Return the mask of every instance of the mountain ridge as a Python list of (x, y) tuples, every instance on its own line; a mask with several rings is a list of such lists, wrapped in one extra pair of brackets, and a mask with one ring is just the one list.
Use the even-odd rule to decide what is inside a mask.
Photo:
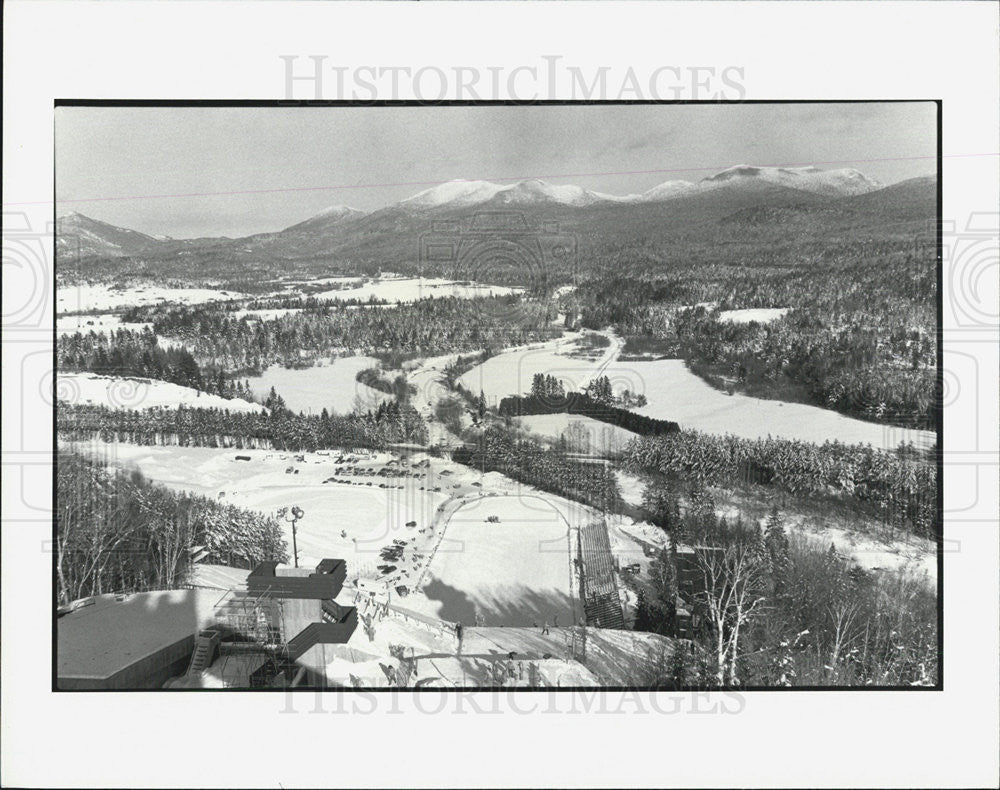
[(56, 239), (57, 251), (65, 255), (77, 255), (81, 257), (100, 255), (111, 257), (123, 257), (143, 250), (162, 242), (153, 236), (91, 218), (76, 211), (71, 211), (58, 217), (56, 221)]
[(491, 203), (514, 205), (549, 202), (578, 207), (584, 207), (600, 203), (639, 203), (673, 199), (705, 189), (716, 189), (724, 186), (741, 187), (754, 182), (769, 183), (829, 197), (850, 196), (877, 190), (883, 187), (881, 183), (852, 168), (824, 170), (814, 166), (802, 167), (766, 167), (737, 165), (695, 182), (680, 180), (670, 180), (654, 186), (644, 192), (625, 195), (612, 195), (572, 185), (553, 185), (539, 179), (527, 179), (508, 185), (501, 185), (490, 181), (455, 179), (429, 188), (399, 202), (397, 206), (419, 210), (466, 207)]
[[(922, 177), (867, 191), (874, 182), (856, 171), (824, 171), (814, 168), (768, 170), (740, 165), (709, 177), (702, 187), (683, 181), (666, 181), (639, 195), (613, 196), (572, 186), (555, 186), (533, 178), (505, 186), (484, 182), (453, 181), (424, 190), (410, 198), (370, 212), (338, 204), (282, 230), (237, 238), (161, 239), (74, 213), (57, 221), (57, 243), (61, 255), (73, 251), (80, 258), (133, 258), (139, 261), (171, 261), (197, 272), (199, 261), (212, 268), (226, 258), (232, 267), (245, 260), (249, 271), (282, 259), (295, 266), (330, 258), (383, 262), (387, 266), (400, 255), (416, 261), (419, 253), (419, 238), (439, 218), (460, 224), (479, 211), (519, 211), (532, 226), (553, 222), (582, 240), (623, 239), (633, 236), (656, 238), (678, 233), (694, 233), (733, 214), (736, 221), (768, 222), (769, 212), (742, 213), (758, 207), (828, 207), (831, 218), (839, 212), (858, 213), (848, 205), (861, 201), (873, 211), (891, 217), (903, 203), (913, 204), (907, 212), (925, 213), (932, 204), (934, 176)], [(867, 190), (844, 196), (827, 195), (827, 182), (832, 181), (839, 190)], [(782, 209), (772, 215), (785, 221), (791, 215)]]

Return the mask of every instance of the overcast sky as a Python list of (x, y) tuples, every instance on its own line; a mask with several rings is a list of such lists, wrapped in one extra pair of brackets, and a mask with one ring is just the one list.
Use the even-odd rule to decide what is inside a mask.
[(72, 210), (116, 225), (177, 238), (220, 235), (236, 236), (279, 230), (337, 204), (372, 210), (398, 201), (434, 184), (456, 178), (500, 181), (532, 177), (618, 194), (641, 192), (668, 179), (698, 180), (733, 165), (817, 165), (824, 168), (852, 167), (886, 184), (936, 172), (936, 107), (931, 103), (897, 104), (719, 105), (301, 108), (56, 108), (57, 201), (59, 214)]

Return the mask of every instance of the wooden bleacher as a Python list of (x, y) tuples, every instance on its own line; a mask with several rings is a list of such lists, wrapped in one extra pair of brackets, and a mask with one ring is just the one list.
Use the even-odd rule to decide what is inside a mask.
[(583, 589), (584, 611), (588, 625), (604, 628), (617, 629), (625, 629), (624, 615), (618, 593), (616, 573), (606, 526), (603, 521), (588, 524), (579, 529), (579, 552), (583, 565)]

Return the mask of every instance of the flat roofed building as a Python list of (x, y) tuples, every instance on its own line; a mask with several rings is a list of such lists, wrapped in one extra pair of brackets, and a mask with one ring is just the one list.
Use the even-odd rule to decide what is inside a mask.
[(139, 593), (126, 596), (102, 595), (91, 598), (57, 620), (57, 688), (64, 690), (103, 689), (107, 690), (160, 688), (167, 679), (185, 670), (193, 651), (196, 634), (213, 622), (218, 591), (182, 589)]

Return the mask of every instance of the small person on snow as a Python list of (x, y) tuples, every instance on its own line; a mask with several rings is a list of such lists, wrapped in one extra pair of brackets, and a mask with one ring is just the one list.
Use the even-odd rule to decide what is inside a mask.
[(541, 634), (544, 635), (549, 634), (549, 628), (547, 619), (546, 619), (542, 627)]

